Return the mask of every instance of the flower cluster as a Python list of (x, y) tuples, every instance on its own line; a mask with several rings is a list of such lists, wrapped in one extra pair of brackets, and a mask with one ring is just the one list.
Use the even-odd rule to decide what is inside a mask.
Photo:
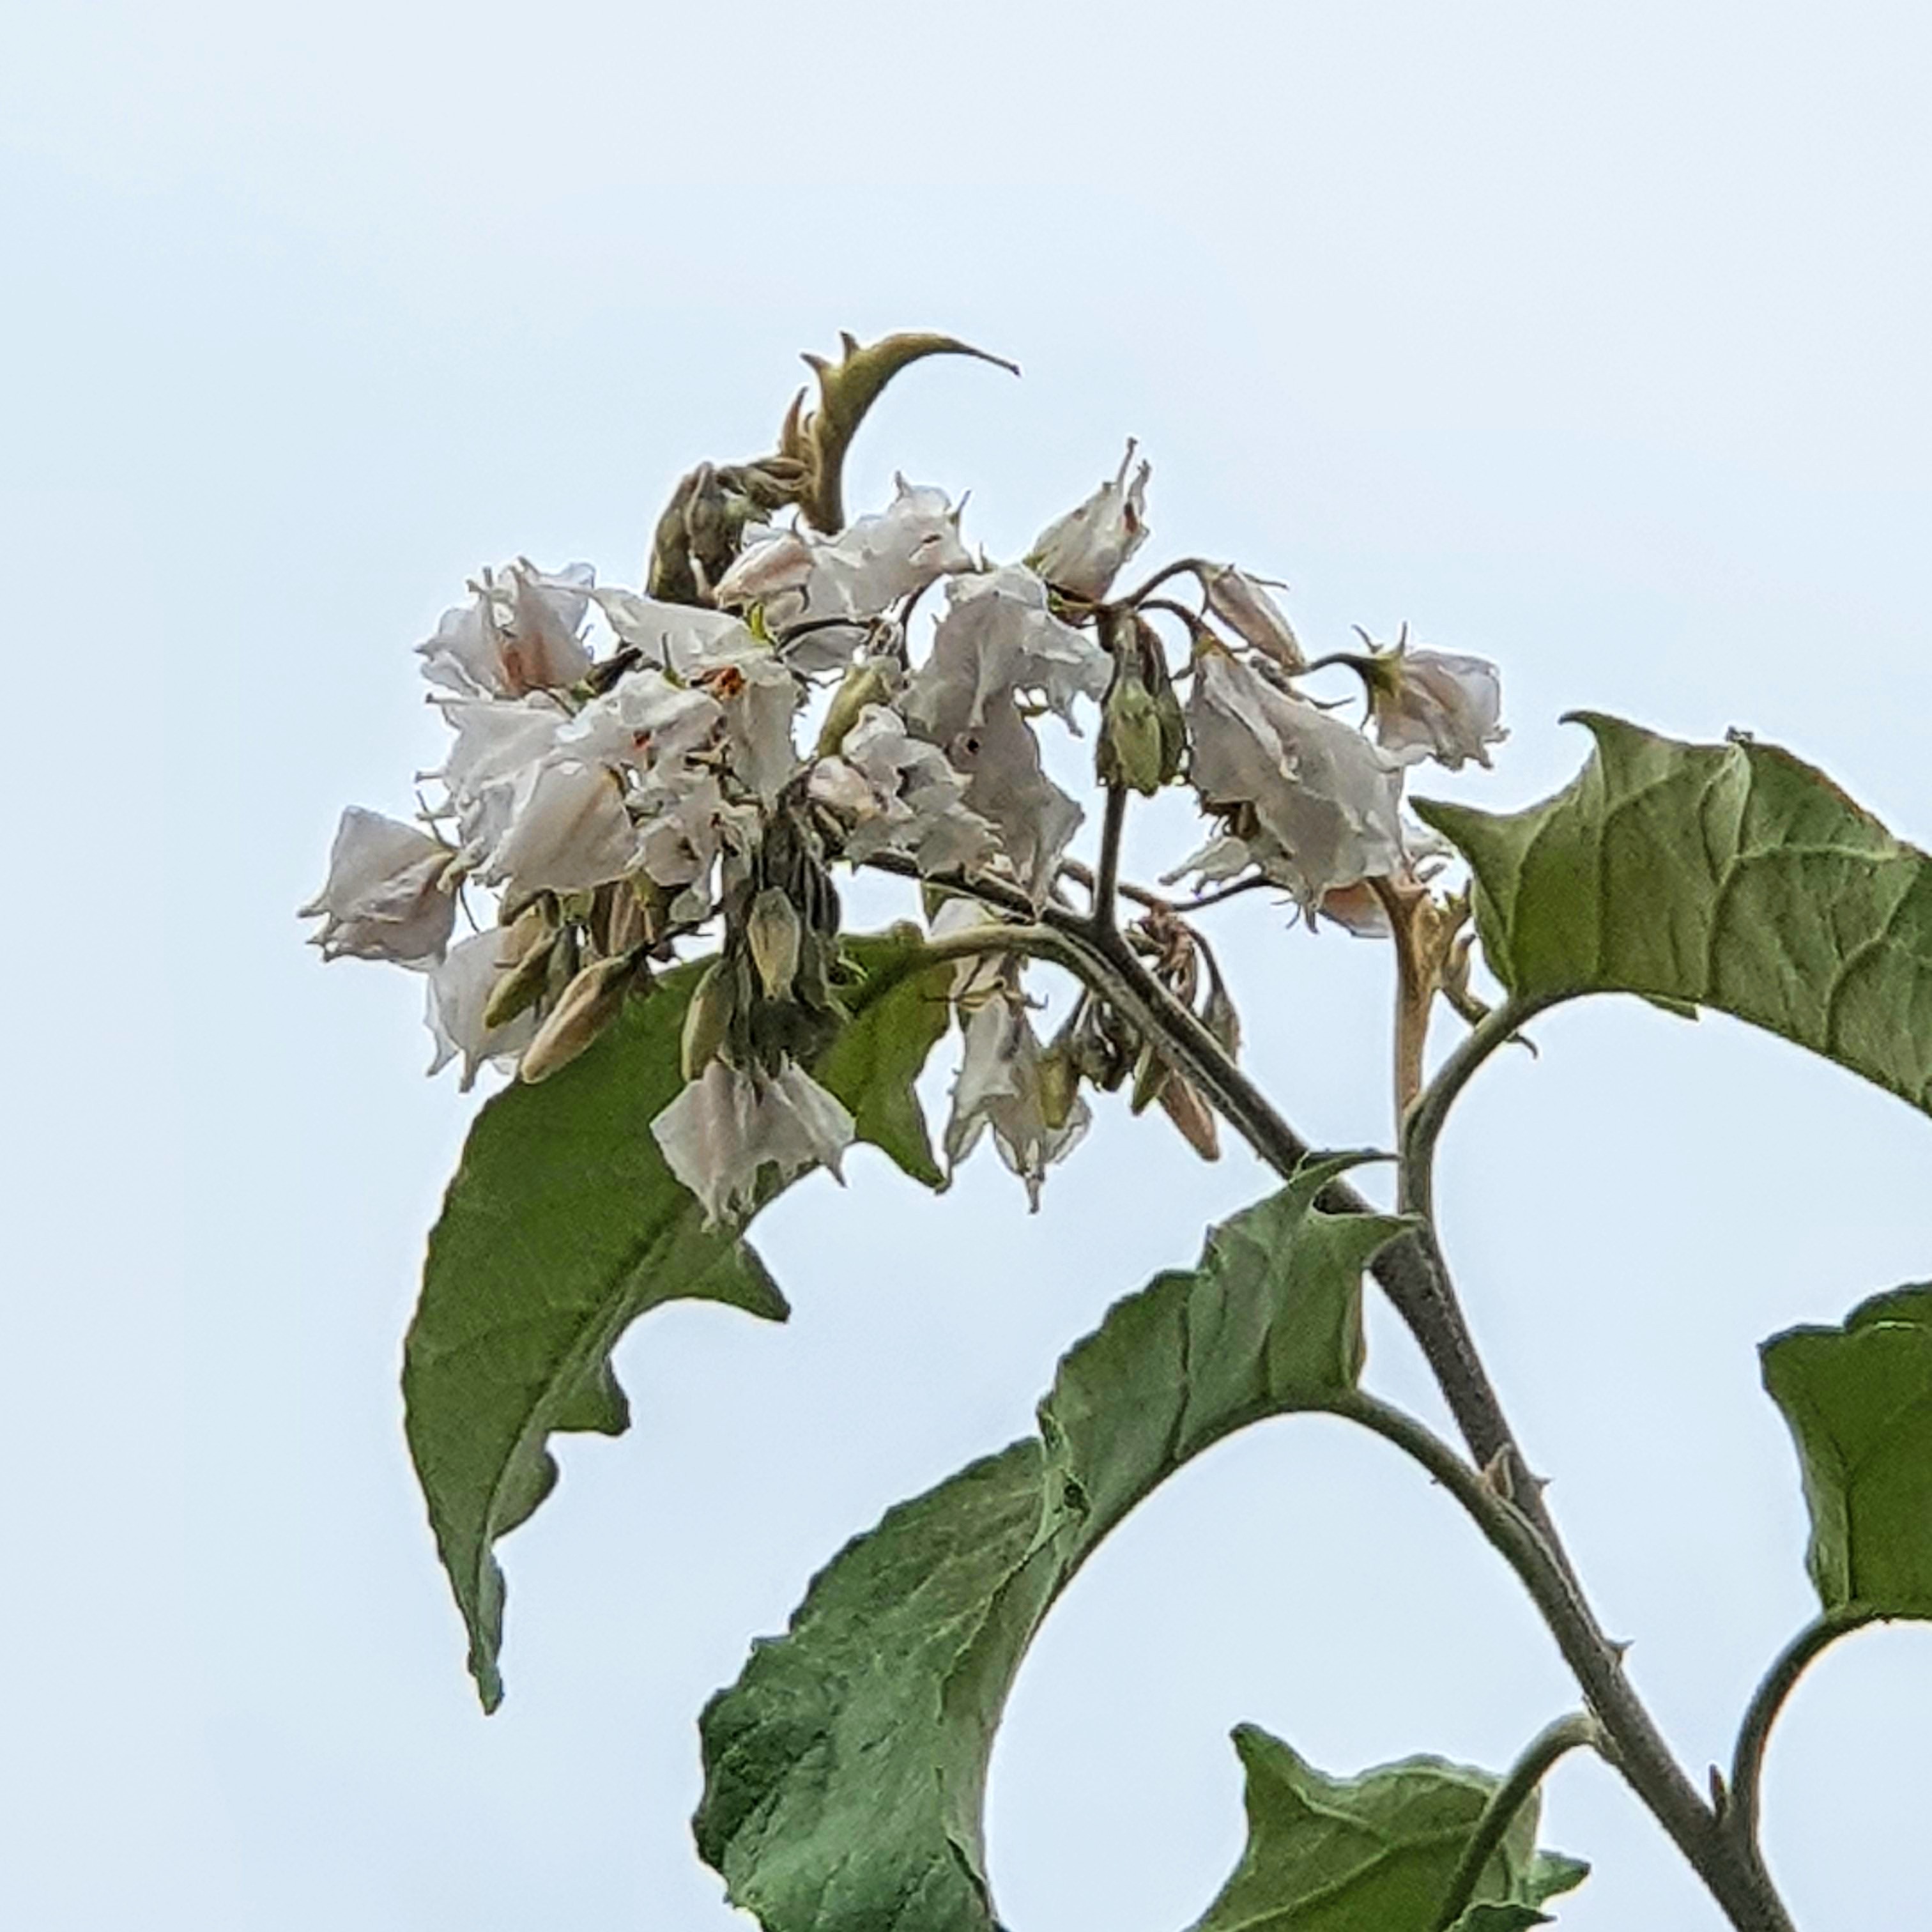
[[(466, 1088), (486, 1063), (536, 1082), (568, 1064), (698, 940), (714, 955), (686, 1010), (682, 1091), (654, 1124), (666, 1161), (718, 1222), (748, 1214), (775, 1179), (839, 1162), (854, 1122), (810, 1070), (842, 1022), (838, 866), (880, 866), (934, 882), (934, 934), (964, 954), (955, 1007), (964, 1044), (944, 1146), (956, 1166), (988, 1132), (1036, 1202), (1042, 1176), (1086, 1130), (1083, 1087), (1132, 1086), (1211, 1157), (1215, 1126), (1202, 1097), (1104, 1004), (1085, 995), (1054, 1041), (1037, 1037), (1018, 956), (1000, 950), (1004, 923), (1064, 905), (1082, 805), (1049, 773), (1042, 734), (1094, 729), (1096, 780), (1117, 799), (1185, 780), (1212, 824), (1208, 842), (1174, 871), (1224, 891), (1245, 882), (1278, 886), (1306, 916), (1376, 930), (1384, 884), (1414, 890), (1424, 854), (1400, 809), (1406, 769), (1419, 758), (1484, 764), (1502, 735), (1494, 668), (1408, 644), (1310, 662), (1264, 581), (1232, 566), (1184, 560), (1123, 596), (1120, 574), (1148, 539), (1148, 468), (1130, 446), (1118, 475), (1045, 529), (1019, 563), (993, 563), (963, 540), (960, 512), (941, 490), (900, 482), (891, 502), (828, 531), (782, 511), (827, 499), (825, 467), (788, 422), (788, 453), (758, 465), (693, 472), (660, 524), (646, 588), (599, 584), (585, 564), (549, 573), (521, 559), (480, 575), (418, 650), (450, 742), (416, 823), (346, 811), (312, 915), (324, 956), (383, 959), (424, 974), (436, 1070), (457, 1063)], [(1232, 1002), (1178, 902), (1146, 892), (1131, 940), (1171, 990), (1192, 1004), (1208, 963), (1208, 1022), (1233, 1052)], [(1369, 704), (1364, 729), (1312, 699), (1301, 682), (1338, 664), (1361, 676)]]

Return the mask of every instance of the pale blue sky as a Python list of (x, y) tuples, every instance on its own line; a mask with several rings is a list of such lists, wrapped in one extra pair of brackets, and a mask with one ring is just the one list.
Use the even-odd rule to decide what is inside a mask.
[[(790, 392), (796, 352), (895, 326), (947, 327), (1024, 365), (1024, 380), (935, 364), (908, 377), (865, 434), (855, 502), (900, 468), (974, 496), (970, 529), (1009, 554), (1110, 468), (1130, 432), (1156, 464), (1150, 555), (1204, 549), (1288, 579), (1304, 634), (1331, 648), (1354, 621), (1498, 658), (1514, 735), (1494, 772), (1440, 788), (1514, 804), (1560, 783), (1582, 753), (1575, 704), (1690, 736), (1738, 724), (1824, 764), (1906, 836), (1932, 840), (1926, 734), (1932, 28), (1905, 5), (0, 6), (0, 526), (13, 614), (10, 756), (0, 776), (15, 868), (4, 951), (14, 1102), (4, 1133), (10, 1263), (0, 1299), (0, 1453), (15, 1473), (0, 1646), (0, 1918), (32, 1932), (706, 1932), (734, 1922), (689, 1847), (694, 1718), (749, 1640), (781, 1625), (811, 1570), (887, 1504), (1026, 1427), (1060, 1349), (1264, 1184), (1244, 1158), (1204, 1168), (1153, 1125), (1105, 1108), (1030, 1221), (1016, 1185), (983, 1154), (937, 1204), (862, 1154), (851, 1186), (801, 1186), (757, 1236), (796, 1309), (785, 1330), (706, 1308), (654, 1316), (624, 1346), (632, 1434), (566, 1450), (555, 1498), (507, 1545), (508, 1702), (478, 1714), (401, 1442), (394, 1388), (422, 1240), (473, 1106), (422, 1078), (418, 987), (352, 964), (324, 971), (292, 909), (315, 887), (337, 811), (407, 808), (410, 774), (436, 754), (410, 649), (478, 564), (519, 552), (634, 582), (646, 532), (670, 482), (694, 460), (762, 448)], [(1807, 1612), (1802, 1511), (1782, 1424), (1756, 1388), (1754, 1344), (1932, 1268), (1932, 1125), (1846, 1076), (1724, 1022), (1606, 1002), (1540, 1028), (1543, 1054), (1506, 1057), (1464, 1104), (1444, 1155), (1448, 1240), (1493, 1366), (1614, 1629), (1636, 1640), (1631, 1669), (1695, 1768), (1726, 1753), (1735, 1715), (1764, 1660)], [(1412, 1750), (1500, 1763), (1572, 1694), (1489, 1552), (1407, 1468), (1332, 1425), (1282, 1424), (1215, 1451), (1156, 1498), (1093, 1564), (1049, 1625), (1019, 1684), (992, 1790), (992, 1863), (1016, 1932), (1178, 1932), (1205, 1904), (1237, 1850), (1240, 1804), (1228, 1727), (1252, 1718), (1344, 1772)], [(1772, 1859), (1806, 1932), (1907, 1925), (1923, 1911), (1922, 1793), (1932, 1778), (1932, 1632), (1870, 1635), (1831, 1658), (1801, 1694), (1774, 1746), (1766, 1804)], [(1287, 1111), (1318, 1140), (1385, 1139), (1385, 963), (1376, 949), (1283, 934), (1252, 900), (1225, 920), (1252, 1051)], [(1718, 1924), (1673, 1853), (1601, 1768), (1572, 1760), (1553, 1780), (1545, 1838), (1598, 1864), (1562, 1923), (1589, 1932)], [(1378, 1316), (1373, 1376), (1420, 1403), (1414, 1365)], [(1178, 815), (1140, 842), (1150, 866), (1186, 835)]]

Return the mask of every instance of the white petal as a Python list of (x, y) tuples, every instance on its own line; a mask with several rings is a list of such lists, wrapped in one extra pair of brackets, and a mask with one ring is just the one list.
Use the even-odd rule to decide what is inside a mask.
[(322, 916), (325, 923), (316, 938), (326, 957), (359, 956), (421, 968), (442, 958), (454, 921), (455, 899), (444, 883), (454, 854), (418, 828), (352, 806), (343, 812), (332, 846), (328, 878), (317, 896), (302, 910), (301, 916)]

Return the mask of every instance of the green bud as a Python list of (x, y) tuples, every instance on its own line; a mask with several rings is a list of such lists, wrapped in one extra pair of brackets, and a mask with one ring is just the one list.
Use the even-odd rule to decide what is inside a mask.
[(1123, 784), (1149, 796), (1158, 790), (1162, 782), (1163, 747), (1160, 722), (1156, 704), (1138, 672), (1124, 666), (1117, 670), (1104, 704), (1096, 757), (1096, 774), (1103, 784)]
[(716, 1056), (728, 1037), (736, 1006), (733, 992), (733, 976), (722, 959), (712, 962), (694, 991), (686, 1013), (681, 1042), (681, 1071), (686, 1082), (695, 1078)]
[(1078, 1093), (1079, 1073), (1072, 1042), (1064, 1033), (1040, 1057), (1036, 1068), (1042, 1117), (1048, 1129), (1056, 1131), (1064, 1126), (1071, 1114)]
[(849, 669), (833, 696), (817, 741), (816, 755), (821, 758), (834, 755), (867, 704), (886, 704), (892, 696), (892, 686), (883, 667), (874, 662), (862, 661)]
[(785, 893), (777, 887), (768, 887), (756, 894), (746, 916), (745, 936), (762, 988), (768, 999), (782, 999), (790, 992), (798, 972), (802, 930), (798, 913)]
[(1138, 1116), (1156, 1100), (1162, 1097), (1172, 1076), (1168, 1064), (1156, 1054), (1151, 1046), (1143, 1046), (1136, 1065), (1130, 1102), (1130, 1112)]
[(635, 962), (629, 955), (598, 961), (582, 969), (571, 982), (524, 1052), (519, 1069), (520, 1078), (527, 1084), (537, 1084), (581, 1055), (617, 1015), (634, 981)]
[(530, 945), (520, 959), (498, 979), (490, 994), (484, 1009), (484, 1020), (485, 1028), (493, 1030), (506, 1025), (542, 997), (548, 985), (555, 936), (544, 931)]
[(1238, 1055), (1241, 1034), (1238, 1013), (1219, 974), (1210, 974), (1209, 998), (1202, 1017), (1206, 1028), (1231, 1058)]

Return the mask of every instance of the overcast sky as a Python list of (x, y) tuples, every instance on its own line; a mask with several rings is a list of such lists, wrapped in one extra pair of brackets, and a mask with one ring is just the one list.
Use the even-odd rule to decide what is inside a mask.
[[(672, 481), (694, 460), (765, 448), (800, 370), (842, 328), (944, 327), (1020, 361), (1021, 382), (965, 363), (909, 375), (867, 428), (850, 500), (873, 502), (896, 468), (970, 488), (969, 535), (1009, 556), (1138, 437), (1154, 462), (1150, 558), (1191, 550), (1289, 579), (1305, 637), (1333, 649), (1357, 621), (1501, 663), (1513, 733), (1494, 772), (1435, 788), (1514, 806), (1574, 770), (1585, 740), (1558, 715), (1582, 704), (1714, 738), (1732, 724), (1825, 765), (1904, 836), (1932, 840), (1925, 622), (1932, 502), (1932, 51), (1922, 8), (1624, 4), (0, 4), (0, 472), (12, 671), (1, 780), (10, 856), (0, 1452), (12, 1474), (0, 1641), (0, 1917), (32, 1932), (720, 1932), (735, 1921), (689, 1847), (701, 1702), (851, 1532), (1027, 1426), (1058, 1353), (1267, 1182), (1111, 1107), (1030, 1220), (1012, 1178), (983, 1153), (936, 1202), (862, 1151), (843, 1194), (821, 1176), (758, 1224), (796, 1313), (786, 1328), (712, 1307), (650, 1317), (623, 1345), (628, 1436), (571, 1443), (554, 1498), (506, 1546), (508, 1700), (489, 1720), (463, 1673), (459, 1630), (417, 1498), (394, 1386), (424, 1232), (475, 1101), (424, 1078), (418, 986), (353, 963), (325, 970), (292, 910), (320, 880), (334, 818), (351, 801), (400, 814), (438, 752), (410, 649), (479, 564), (581, 559), (634, 583), (646, 532)], [(1466, 1100), (1445, 1147), (1446, 1238), (1513, 1414), (1630, 1668), (1699, 1777), (1760, 1670), (1808, 1610), (1803, 1517), (1781, 1422), (1757, 1388), (1754, 1343), (1932, 1270), (1931, 1125), (1894, 1100), (1720, 1018), (1690, 1028), (1630, 1001), (1579, 1007), (1537, 1029), (1543, 1054), (1502, 1056)], [(1276, 1423), (1217, 1449), (1152, 1501), (1094, 1562), (1049, 1624), (1020, 1682), (992, 1771), (991, 1859), (1016, 1932), (1179, 1932), (1204, 1907), (1238, 1850), (1238, 1768), (1226, 1733), (1249, 1718), (1346, 1773), (1417, 1750), (1498, 1766), (1574, 1700), (1514, 1585), (1443, 1498), (1378, 1444), (1308, 1420)], [(1932, 1778), (1932, 1631), (1870, 1633), (1842, 1647), (1801, 1690), (1772, 1748), (1766, 1830), (1772, 1863), (1805, 1932), (1904, 1926), (1922, 1916), (1924, 1794)], [(1253, 1063), (1312, 1138), (1384, 1142), (1388, 965), (1376, 949), (1240, 901), (1224, 917)], [(1590, 1932), (1718, 1924), (1673, 1852), (1615, 1779), (1575, 1758), (1556, 1774), (1544, 1840), (1598, 1864), (1563, 1923)], [(1372, 1379), (1429, 1408), (1403, 1340), (1378, 1310)], [(1190, 828), (1171, 814), (1136, 848), (1170, 859)]]

